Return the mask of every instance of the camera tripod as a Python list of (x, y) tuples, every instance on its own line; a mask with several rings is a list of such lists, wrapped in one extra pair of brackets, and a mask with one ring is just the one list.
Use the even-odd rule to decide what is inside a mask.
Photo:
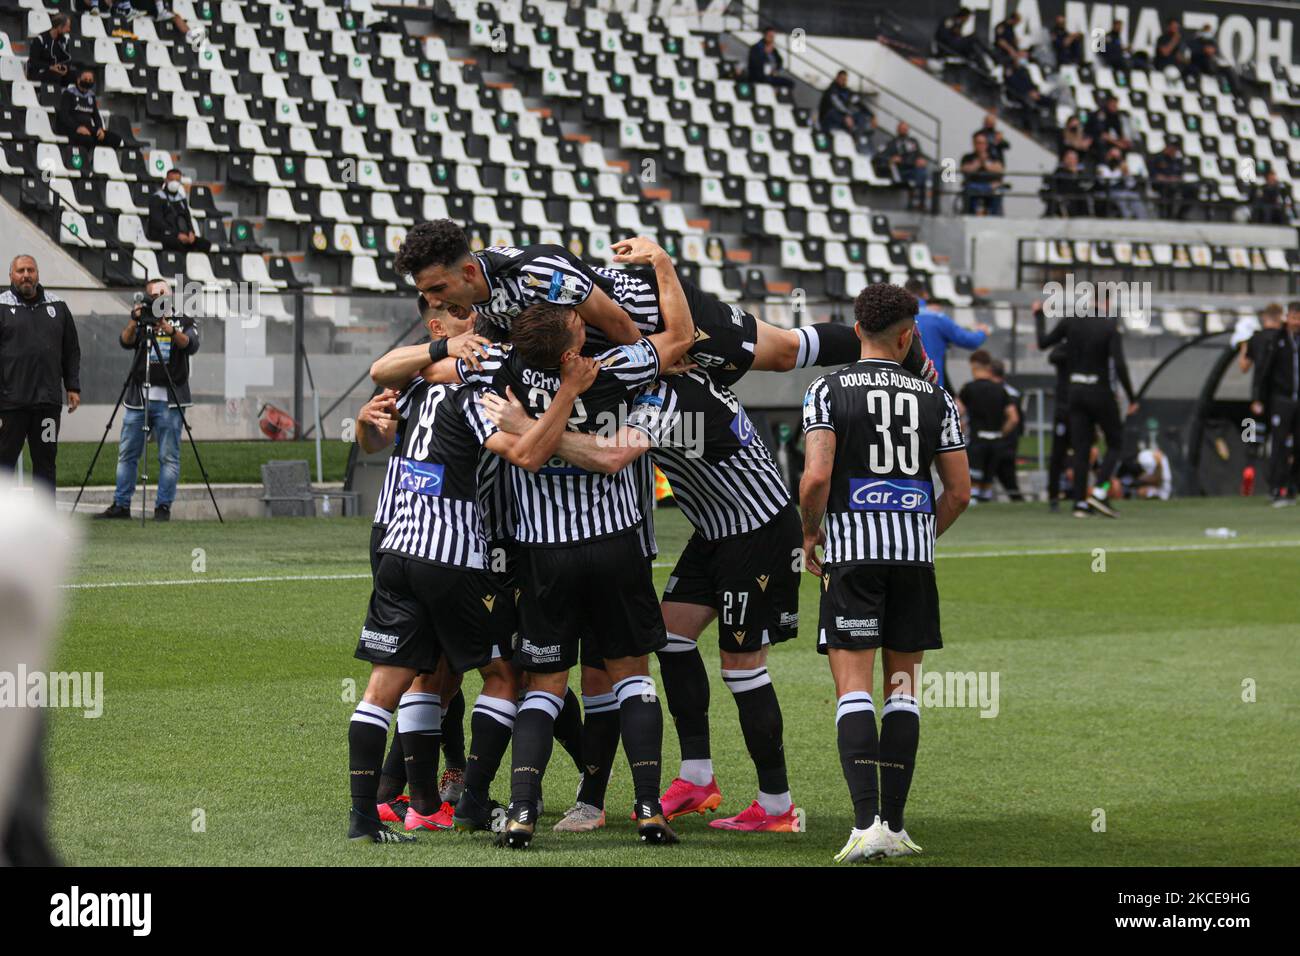
[(176, 408), (194, 454), (219, 522), (224, 522), (207, 473), (192, 434), (192, 430), (177, 395), (168, 364), (163, 360), (156, 336), (156, 321), (145, 322), (136, 317), (136, 340), (132, 363), (102, 436), (95, 451), (72, 508), (75, 512), (119, 410), (123, 406), (126, 392), (130, 386), (138, 364), (143, 361), (143, 380), (140, 391), (144, 414), (143, 424), (144, 440), (139, 471), (141, 495), (141, 522), (144, 526), (147, 512), (148, 456), (149, 442), (152, 430), (149, 408), (149, 395), (151, 388), (151, 355), (156, 358), (164, 373), (169, 400)]

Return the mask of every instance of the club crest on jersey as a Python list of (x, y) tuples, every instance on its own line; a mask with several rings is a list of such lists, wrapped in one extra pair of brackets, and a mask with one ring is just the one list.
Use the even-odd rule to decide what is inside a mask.
[(871, 479), (851, 478), (849, 485), (849, 508), (854, 511), (930, 512), (933, 487), (930, 481), (899, 479)]
[(430, 496), (438, 496), (442, 493), (444, 466), (440, 464), (432, 464), (402, 459), (397, 488), (418, 494)]

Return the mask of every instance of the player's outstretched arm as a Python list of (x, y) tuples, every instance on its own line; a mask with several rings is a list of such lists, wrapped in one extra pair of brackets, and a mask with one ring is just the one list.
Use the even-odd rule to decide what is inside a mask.
[(1064, 341), (1066, 337), (1066, 321), (1063, 317), (1049, 333), (1046, 329), (1046, 318), (1042, 301), (1036, 300), (1032, 306), (1035, 325), (1037, 345), (1040, 350), (1045, 350), (1060, 342)]
[(962, 449), (944, 452), (935, 455), (934, 464), (943, 485), (943, 491), (936, 503), (936, 536), (942, 535), (966, 509), (970, 502), (971, 488), (969, 468), (966, 451)]
[(829, 428), (818, 428), (807, 431), (805, 437), (805, 465), (799, 488), (799, 497), (803, 531), (804, 566), (806, 570), (817, 576), (822, 576), (821, 561), (816, 549), (825, 543), (825, 536), (821, 526), (826, 510), (836, 450), (836, 434)]
[[(513, 464), (535, 473), (555, 454), (560, 439), (563, 435), (575, 401), (595, 380), (599, 367), (593, 359), (571, 354), (563, 363), (560, 370), (561, 385), (542, 417), (520, 434), (510, 434), (500, 431), (491, 436), (485, 445), (487, 449), (507, 459)], [(493, 418), (492, 403), (485, 397), (484, 404), (489, 417)]]
[(620, 307), (599, 287), (594, 287), (586, 300), (577, 307), (578, 314), (587, 324), (601, 331), (616, 345), (626, 345), (635, 343), (642, 337), (641, 332), (624, 310)]
[(557, 454), (572, 464), (585, 470), (607, 474), (615, 474), (622, 470), (650, 449), (650, 439), (643, 431), (625, 426), (614, 436), (568, 432), (562, 435), (557, 447)]
[(486, 354), (485, 348), (491, 344), (487, 339), (472, 332), (467, 332), (447, 339), (436, 338), (428, 343), (399, 347), (382, 356), (371, 365), (371, 377), (375, 384), (386, 387), (404, 387), (415, 375), (422, 375), (427, 381), (437, 384), (456, 384), (462, 382), (456, 363), (462, 360), (469, 369), (477, 370)]
[(622, 263), (649, 265), (655, 269), (660, 310), (664, 322), (665, 330), (648, 338), (658, 354), (660, 369), (675, 366), (694, 341), (695, 330), (688, 303), (671, 258), (658, 244), (645, 237), (636, 237), (615, 243), (612, 248), (615, 253), (614, 261)]

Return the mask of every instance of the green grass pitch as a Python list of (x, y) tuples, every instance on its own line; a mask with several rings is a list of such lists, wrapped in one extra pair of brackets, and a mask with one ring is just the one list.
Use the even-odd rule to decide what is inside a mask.
[[(981, 718), (978, 708), (926, 708), (907, 827), (926, 855), (880, 865), (1159, 865), (1294, 864), (1300, 853), (1294, 814), (1300, 767), (1300, 626), (1296, 605), (1300, 552), (1300, 510), (1273, 511), (1259, 499), (1128, 504), (1120, 521), (1077, 521), (1037, 504), (977, 506), (940, 542), (938, 570), (946, 648), (926, 656), (929, 671), (999, 673), (998, 716)], [(805, 865), (828, 864), (851, 828), (851, 811), (836, 755), (833, 690), (825, 659), (814, 651), (817, 589), (805, 576), (799, 639), (774, 649), (769, 663), (784, 712), (785, 744), (795, 801), (806, 812), (806, 833), (742, 834), (711, 831), (699, 815), (677, 821), (680, 846), (654, 849), (637, 845), (630, 820), (630, 777), (621, 752), (610, 789), (608, 828), (592, 835), (553, 835), (548, 828), (572, 799), (576, 771), (558, 746), (544, 782), (547, 814), (531, 851), (496, 850), (486, 835), (422, 834), (416, 846), (379, 847), (345, 842), (347, 680), (363, 689), (368, 668), (351, 657), (368, 594), (365, 520), (282, 520), (154, 525), (86, 523), (77, 583), (205, 581), (68, 590), (65, 633), (54, 667), (104, 673), (104, 712), (97, 720), (63, 709), (51, 713), (52, 834), (66, 861), (73, 864), (254, 865)], [(717, 674), (716, 636), (709, 631), (701, 643), (711, 671), (714, 758), (726, 812), (737, 812), (753, 798), (756, 785), (730, 699)], [(675, 509), (659, 511), (660, 587), (689, 530)], [(665, 734), (665, 784), (677, 767), (677, 742), (668, 719)], [(1237, 528), (1231, 542), (1206, 538), (1206, 527)], [(238, 583), (227, 578), (333, 577)], [(480, 681), (468, 674), (464, 689), (471, 700)], [(507, 797), (504, 768), (493, 795)], [(206, 570), (192, 570), (200, 548)]]

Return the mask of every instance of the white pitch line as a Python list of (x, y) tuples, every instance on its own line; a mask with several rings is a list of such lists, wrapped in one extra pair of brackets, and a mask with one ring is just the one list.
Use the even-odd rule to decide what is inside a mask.
[[(63, 584), (61, 589), (80, 590), (185, 585), (244, 584), (301, 581), (360, 580), (372, 578), (368, 573), (234, 577), (221, 577), (211, 578), (199, 576), (183, 579)], [(1256, 549), (1300, 548), (1300, 539), (1291, 541), (1210, 543), (1200, 544), (1102, 547), (1108, 553), (1166, 553), (1220, 551)], [(937, 554), (936, 559), (999, 558), (1049, 556), (1092, 556), (1092, 549), (1068, 549), (1062, 548)], [(654, 562), (654, 568), (672, 568), (672, 563)]]

